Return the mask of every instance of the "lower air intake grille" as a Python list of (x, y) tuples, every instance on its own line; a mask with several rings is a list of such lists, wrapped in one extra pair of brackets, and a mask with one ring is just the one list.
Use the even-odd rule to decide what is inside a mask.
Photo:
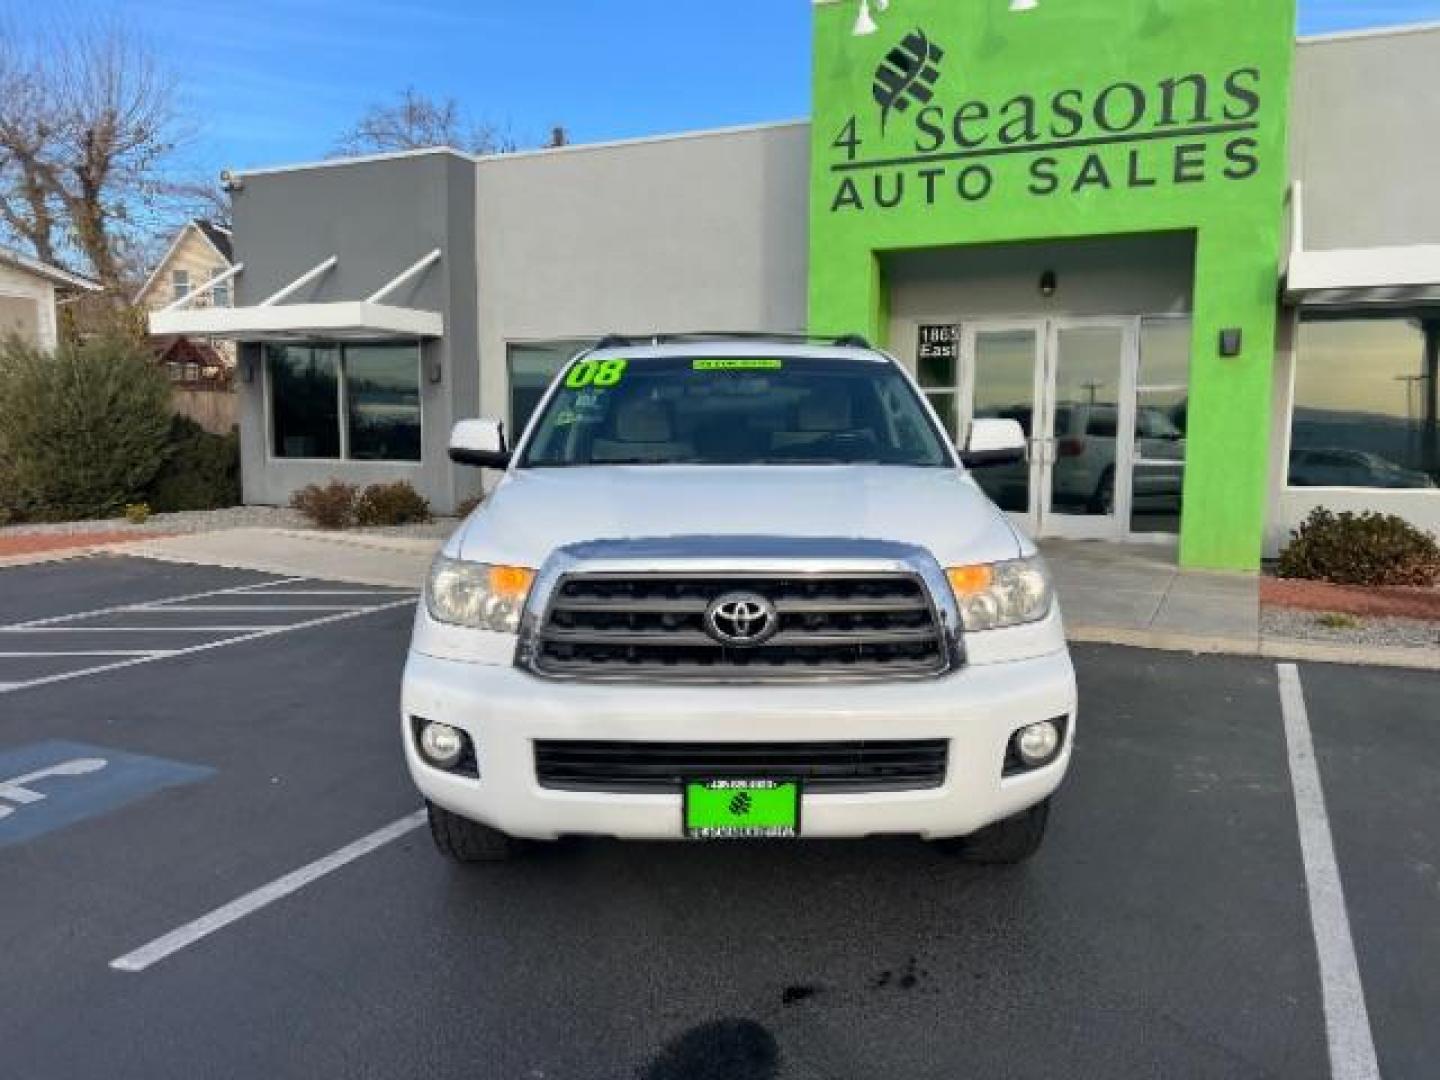
[(537, 779), (542, 787), (561, 790), (615, 792), (677, 792), (687, 780), (740, 779), (800, 779), (809, 791), (860, 792), (933, 789), (944, 784), (949, 743), (939, 740), (796, 743), (686, 743), (562, 741), (539, 741), (534, 744)]

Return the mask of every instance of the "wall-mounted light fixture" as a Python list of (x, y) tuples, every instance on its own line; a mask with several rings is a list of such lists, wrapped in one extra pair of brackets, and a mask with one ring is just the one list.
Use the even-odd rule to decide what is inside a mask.
[(1042, 296), (1048, 298), (1053, 297), (1058, 288), (1058, 277), (1055, 271), (1046, 269), (1042, 274), (1039, 281), (1039, 290)]
[[(857, 18), (853, 31), (854, 36), (867, 36), (876, 33), (879, 28), (873, 16), (871, 8), (873, 2), (874, 10), (882, 13), (888, 9), (891, 0), (860, 0)], [(1010, 12), (1026, 12), (1036, 10), (1040, 5), (1039, 0), (1011, 0), (1009, 8)]]
[(438, 355), (434, 355), (429, 360), (427, 366), (427, 375), (428, 379), (431, 384), (439, 384), (443, 378), (443, 363), (441, 359)]
[(1243, 346), (1243, 330), (1239, 328), (1225, 328), (1220, 331), (1219, 340), (1219, 351), (1221, 356), (1225, 358), (1235, 358), (1241, 354)]
[[(879, 29), (872, 15), (870, 7), (871, 0), (860, 0), (859, 11), (853, 32), (854, 36), (865, 36), (873, 34)], [(888, 9), (889, 0), (874, 0), (876, 10), (882, 12)]]

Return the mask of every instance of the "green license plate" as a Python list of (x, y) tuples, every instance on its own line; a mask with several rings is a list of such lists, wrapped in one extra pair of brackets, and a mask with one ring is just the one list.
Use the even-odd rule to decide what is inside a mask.
[(691, 781), (684, 786), (683, 823), (685, 836), (694, 839), (785, 839), (798, 837), (800, 832), (801, 791), (799, 781), (757, 780)]

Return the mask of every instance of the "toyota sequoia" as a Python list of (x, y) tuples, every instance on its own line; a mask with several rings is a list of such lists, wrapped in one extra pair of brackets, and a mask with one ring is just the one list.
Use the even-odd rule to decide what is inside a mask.
[(1034, 545), (981, 491), (970, 471), (1021, 460), (1025, 436), (1014, 419), (975, 419), (959, 452), (903, 366), (854, 337), (827, 342), (711, 336), (636, 344), (613, 338), (573, 359), (558, 376), (512, 450), (498, 421), (465, 420), (453, 428), (451, 459), (504, 472), (487, 499), (451, 536), (432, 566), (417, 613), (403, 684), (402, 737), (410, 771), (427, 804), (433, 838), (446, 856), (468, 862), (507, 858), (525, 842), (578, 834), (639, 839), (919, 836), (979, 863), (1017, 863), (1038, 849), (1076, 737), (1077, 687), (1051, 579)]

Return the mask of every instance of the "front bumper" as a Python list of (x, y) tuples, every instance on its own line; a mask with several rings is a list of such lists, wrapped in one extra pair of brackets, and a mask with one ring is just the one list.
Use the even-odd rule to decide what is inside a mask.
[[(411, 651), (404, 676), (402, 730), (409, 770), (423, 796), (444, 808), (517, 837), (547, 839), (575, 833), (635, 839), (679, 839), (682, 834), (680, 793), (630, 794), (546, 789), (536, 781), (533, 743), (537, 740), (614, 740), (696, 742), (775, 742), (948, 739), (949, 763), (944, 785), (930, 790), (804, 794), (803, 827), (806, 837), (852, 837), (899, 834), (936, 838), (965, 835), (1040, 802), (1057, 788), (1067, 770), (1076, 729), (1076, 685), (1069, 654), (1063, 650), (1032, 659), (970, 666), (944, 677), (905, 683), (714, 686), (607, 684), (546, 681), (513, 667), (441, 659)], [(418, 758), (409, 717), (442, 721), (466, 731), (475, 745), (481, 775), (478, 780), (437, 770)], [(1068, 716), (1066, 748), (1054, 764), (1017, 777), (1002, 777), (1002, 764), (1010, 735), (1030, 722)]]

